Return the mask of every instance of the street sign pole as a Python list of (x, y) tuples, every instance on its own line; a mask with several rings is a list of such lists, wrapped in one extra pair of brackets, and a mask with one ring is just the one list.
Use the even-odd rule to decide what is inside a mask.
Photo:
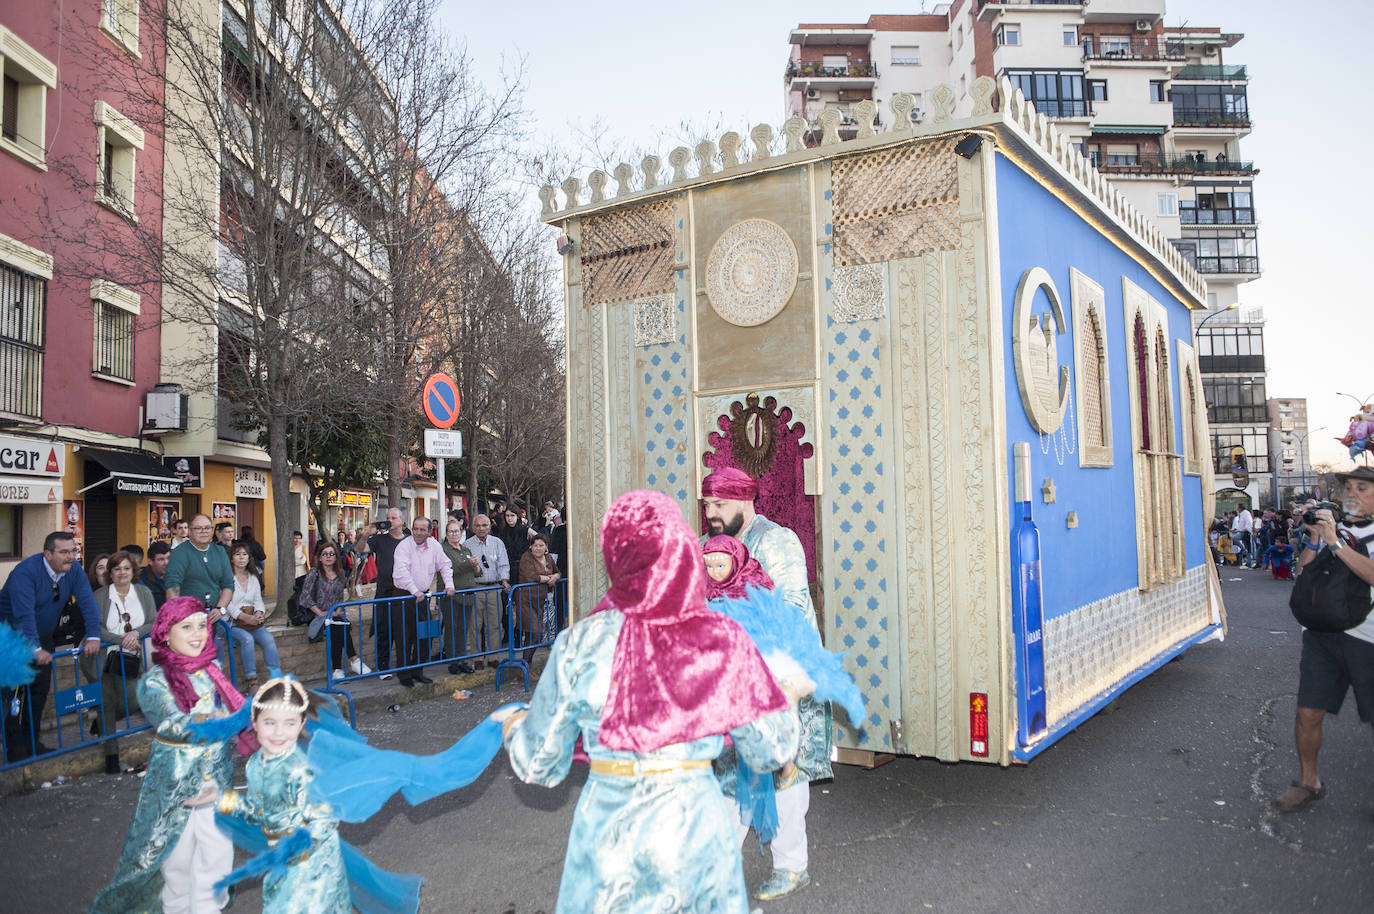
[(438, 512), (433, 525), (442, 531), (447, 516), (446, 505), (445, 458), (437, 458), (436, 478), (438, 491)]

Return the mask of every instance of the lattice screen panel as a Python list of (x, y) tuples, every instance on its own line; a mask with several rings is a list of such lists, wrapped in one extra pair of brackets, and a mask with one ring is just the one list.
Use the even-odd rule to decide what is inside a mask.
[(674, 204), (671, 200), (660, 200), (587, 217), (583, 224), (581, 264), (584, 284), (584, 302), (588, 305), (635, 299), (672, 291), (672, 266), (674, 259), (673, 232)]
[(920, 144), (908, 144), (833, 161), (831, 168), (833, 193), (834, 263), (837, 268), (914, 256), (931, 251), (955, 250), (959, 244), (958, 193), (957, 170), (953, 149), (956, 137)]

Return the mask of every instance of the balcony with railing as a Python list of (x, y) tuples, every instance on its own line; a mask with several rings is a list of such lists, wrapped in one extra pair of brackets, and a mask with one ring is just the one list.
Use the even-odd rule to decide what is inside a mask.
[(1246, 65), (1219, 65), (1189, 64), (1176, 73), (1173, 77), (1174, 81), (1218, 81), (1231, 82), (1246, 81), (1248, 78)]
[(43, 278), (21, 271), (7, 265), (0, 265), (0, 299), (5, 305), (0, 311), (0, 413), (38, 419), (42, 410), (42, 383), (45, 348), (46, 282)]
[(1238, 129), (1251, 128), (1252, 122), (1248, 109), (1238, 109), (1199, 107), (1183, 107), (1176, 104), (1173, 109), (1173, 123), (1175, 127), (1194, 127), (1209, 128), (1216, 127)]
[(1194, 205), (1180, 204), (1179, 213), (1181, 224), (1206, 226), (1213, 225), (1255, 225), (1255, 212), (1253, 206), (1207, 208)]
[(785, 72), (785, 80), (790, 91), (803, 91), (807, 89), (871, 89), (878, 79), (878, 68), (873, 63), (854, 63), (844, 66), (827, 66), (817, 62), (789, 62)]
[(1198, 255), (1191, 259), (1195, 268), (1201, 274), (1258, 274), (1260, 270), (1257, 256), (1248, 255), (1222, 256)]
[(1139, 153), (1135, 154), (1094, 154), (1089, 156), (1100, 171), (1114, 174), (1139, 175), (1172, 174), (1249, 175), (1257, 173), (1253, 162), (1241, 161), (1199, 159), (1194, 156), (1156, 153)]
[(1036, 98), (1028, 97), (1027, 101), (1034, 105), (1036, 111), (1050, 118), (1085, 118), (1093, 116), (1094, 112), (1093, 104), (1090, 100), (1082, 99)]
[(1099, 37), (1083, 36), (1083, 60), (1096, 61), (1181, 61), (1185, 57), (1183, 45), (1176, 41), (1154, 37), (1142, 38), (1119, 36), (1105, 36)]

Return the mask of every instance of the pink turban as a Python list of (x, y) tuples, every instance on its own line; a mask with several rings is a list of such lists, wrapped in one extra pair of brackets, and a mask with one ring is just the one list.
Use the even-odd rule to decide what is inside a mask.
[[(205, 643), (199, 655), (190, 657), (174, 652), (168, 641), (168, 633), (173, 626), (196, 613), (207, 613), (206, 608), (199, 599), (187, 595), (168, 599), (157, 613), (151, 637), (153, 648), (153, 662), (161, 667), (178, 708), (184, 712), (189, 712), (200, 697), (189, 677), (191, 673), (200, 670), (206, 671), (222, 700), (231, 712), (238, 710), (245, 700), (216, 664), (217, 652), (212, 627), (206, 633)], [(252, 731), (245, 731), (239, 738), (239, 751), (246, 756), (259, 748)]]
[(647, 753), (667, 745), (722, 733), (788, 705), (745, 629), (724, 615), (705, 607), (705, 572), (699, 544), (674, 501), (662, 493), (640, 490), (621, 495), (607, 510), (601, 529), (603, 555), (611, 587), (593, 612), (616, 608), (625, 615), (613, 658), (610, 693), (602, 713), (598, 741), (607, 748)]
[(756, 481), (743, 471), (733, 467), (715, 470), (703, 479), (702, 486), (703, 497), (710, 497), (746, 501), (754, 501), (759, 493)]

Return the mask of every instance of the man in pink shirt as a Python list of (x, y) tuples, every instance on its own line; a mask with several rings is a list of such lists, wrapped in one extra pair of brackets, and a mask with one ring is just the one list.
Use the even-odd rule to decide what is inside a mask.
[[(401, 618), (391, 620), (392, 637), (401, 634), (401, 644), (397, 645), (398, 681), (408, 689), (416, 682), (429, 683), (433, 681), (420, 669), (409, 675), (406, 669), (417, 665), (416, 625), (420, 606), (427, 607), (426, 592), (433, 587), (436, 572), (441, 576), (447, 596), (454, 593), (452, 566), (439, 541), (431, 537), (431, 523), (426, 517), (416, 517), (411, 524), (411, 536), (404, 539), (396, 546), (393, 563), (393, 582), (397, 589), (411, 593), (413, 600), (397, 601), (391, 605), (393, 612), (399, 611)], [(429, 642), (426, 638), (423, 660), (429, 662)]]

